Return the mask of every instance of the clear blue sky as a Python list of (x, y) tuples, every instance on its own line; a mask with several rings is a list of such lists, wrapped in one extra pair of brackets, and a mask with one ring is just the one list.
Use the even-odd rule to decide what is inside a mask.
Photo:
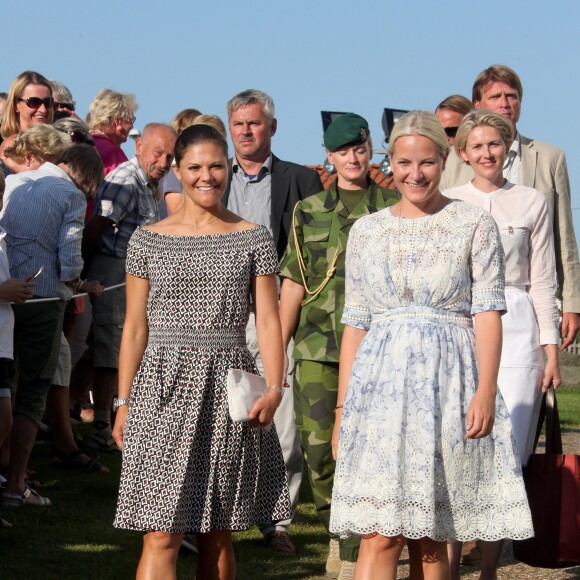
[(578, 104), (580, 89), (580, 1), (570, 0), (548, 3), (537, 0), (503, 2), (492, 0), (483, 3), (418, 0), (394, 3), (387, 0), (295, 0), (290, 2), (254, 0), (224, 2), (108, 0), (72, 2), (62, 5), (30, 0), (26, 3), (2, 2), (2, 65), (0, 69), (0, 90), (7, 90), (15, 76), (28, 68), (64, 82), (73, 92), (81, 116), (100, 87), (135, 93), (138, 100), (137, 127), (151, 121), (168, 121), (181, 108), (192, 107), (224, 117), (225, 101), (244, 88), (259, 88), (274, 96), (279, 127), (272, 146), (278, 157), (306, 164), (322, 162), (320, 110), (354, 111), (368, 118), (377, 148), (382, 137), (380, 121), (383, 107), (433, 109), (439, 101), (453, 92), (469, 96), (476, 73), (496, 62), (512, 66), (522, 78), (524, 94), (519, 130), (525, 135), (553, 143), (566, 151), (573, 191), (572, 205), (577, 237), (580, 232), (580, 115)]

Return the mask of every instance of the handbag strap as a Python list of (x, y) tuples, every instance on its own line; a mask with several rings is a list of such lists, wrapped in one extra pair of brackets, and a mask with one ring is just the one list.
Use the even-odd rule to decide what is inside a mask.
[(553, 385), (550, 385), (549, 389), (543, 396), (534, 442), (533, 451), (535, 453), (544, 423), (546, 420), (546, 453), (551, 453), (562, 454), (562, 445), (561, 430), (557, 402)]

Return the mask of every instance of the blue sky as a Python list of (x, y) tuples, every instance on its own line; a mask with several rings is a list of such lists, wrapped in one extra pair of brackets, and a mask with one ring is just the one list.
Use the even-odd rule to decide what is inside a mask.
[(34, 0), (25, 3), (5, 2), (2, 8), (2, 65), (0, 69), (0, 90), (7, 90), (15, 76), (28, 68), (64, 82), (72, 91), (83, 116), (96, 92), (103, 87), (135, 93), (139, 106), (136, 126), (141, 127), (148, 121), (168, 121), (180, 109), (190, 106), (225, 118), (225, 104), (232, 95), (245, 88), (259, 88), (274, 96), (279, 128), (272, 145), (277, 156), (300, 163), (320, 163), (323, 158), (320, 110), (354, 111), (368, 118), (377, 148), (382, 138), (380, 121), (383, 107), (433, 109), (439, 101), (453, 92), (470, 96), (472, 83), (477, 73), (491, 64), (502, 63), (513, 67), (521, 77), (525, 89), (519, 128), (523, 134), (555, 144), (566, 151), (573, 191), (572, 205), (577, 237), (580, 229), (580, 113), (578, 108), (580, 44), (580, 1), (564, 0), (550, 4), (538, 0), (474, 3), (449, 1), (409, 0), (397, 3), (386, 0), (316, 0), (223, 2), (104, 0), (51, 5)]

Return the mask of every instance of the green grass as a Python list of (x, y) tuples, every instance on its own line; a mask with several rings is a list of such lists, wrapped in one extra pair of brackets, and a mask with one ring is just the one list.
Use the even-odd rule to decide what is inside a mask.
[[(0, 577), (4, 580), (75, 580), (79, 579), (98, 580), (130, 579), (134, 576), (141, 549), (141, 537), (140, 533), (117, 530), (112, 527), (118, 487), (120, 464), (120, 456), (102, 456), (101, 460), (111, 468), (111, 473), (104, 475), (76, 470), (61, 470), (50, 465), (50, 443), (36, 443), (31, 463), (44, 485), (42, 492), (52, 499), (53, 505), (48, 508), (21, 507), (17, 508), (2, 508), (3, 515), (15, 525), (11, 530), (0, 530)], [(238, 565), (238, 580), (255, 579), (288, 580), (324, 577), (324, 565), (327, 549), (327, 537), (316, 516), (309, 488), (305, 478), (301, 492), (302, 501), (292, 528), (292, 539), (299, 553), (296, 557), (279, 556), (265, 549), (259, 532), (255, 529), (234, 535), (234, 544)], [(561, 421), (564, 428), (580, 428), (580, 389), (564, 386), (557, 391)], [(178, 562), (178, 579), (193, 579), (196, 557), (189, 552), (181, 552)]]
[[(114, 529), (112, 525), (116, 502), (120, 468), (120, 456), (103, 455), (100, 459), (112, 470), (108, 475), (53, 467), (50, 460), (51, 443), (38, 442), (35, 446), (31, 465), (44, 486), (40, 493), (50, 497), (54, 505), (47, 508), (24, 507), (2, 508), (3, 516), (14, 524), (13, 528), (0, 530), (0, 579), (5, 580), (78, 580), (110, 580), (134, 578), (141, 548), (141, 533)], [(259, 579), (285, 580), (323, 577), (328, 540), (314, 510), (308, 485), (304, 483), (302, 491), (302, 502), (291, 530), (293, 542), (300, 554), (295, 557), (278, 555), (264, 548), (261, 535), (256, 528), (234, 535), (234, 545), (238, 566), (238, 580)], [(194, 575), (196, 556), (182, 549), (178, 562), (178, 578), (191, 580)]]
[(571, 389), (566, 387), (562, 387), (556, 391), (556, 393), (560, 422), (563, 428), (568, 428), (580, 426), (580, 389)]

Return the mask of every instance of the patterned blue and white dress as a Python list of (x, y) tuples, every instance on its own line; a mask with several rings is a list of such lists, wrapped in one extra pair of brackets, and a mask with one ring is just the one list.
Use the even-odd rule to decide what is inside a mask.
[(533, 536), (532, 522), (506, 407), (498, 392), (493, 433), (483, 439), (465, 440), (467, 409), (478, 385), (472, 314), (505, 309), (502, 248), (495, 220), (485, 211), (454, 200), (435, 215), (414, 219), (396, 218), (389, 208), (359, 220), (351, 231), (347, 253), (346, 303), (343, 315), (344, 324), (368, 331), (357, 352), (343, 409), (338, 457), (333, 490), (330, 529), (339, 535), (379, 533), (390, 537), (399, 535), (414, 539), (428, 537), (437, 541), (510, 538), (521, 539)]

